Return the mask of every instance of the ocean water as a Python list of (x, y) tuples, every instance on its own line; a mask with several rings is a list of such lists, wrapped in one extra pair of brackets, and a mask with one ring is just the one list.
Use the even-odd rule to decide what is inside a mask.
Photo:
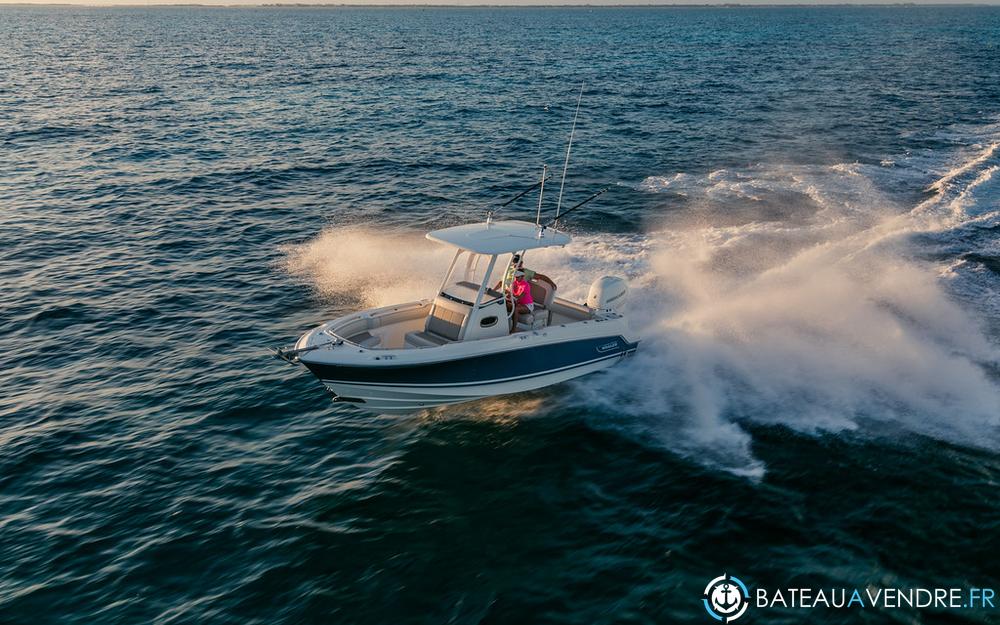
[[(283, 9), (0, 7), (0, 621), (12, 623), (490, 623), (711, 623), (700, 602), (705, 583), (726, 571), (757, 587), (1000, 587), (1000, 9), (978, 7), (799, 8)], [(401, 417), (371, 416), (332, 402), (312, 376), (267, 356), (312, 326), (364, 305), (400, 301), (432, 291), (448, 255), (422, 238), (425, 230), (482, 218), (491, 203), (536, 180), (543, 163), (559, 168), (579, 86), (585, 89), (565, 200), (573, 203), (606, 184), (613, 190), (567, 221), (573, 245), (531, 254), (529, 264), (555, 278), (566, 296), (581, 297), (597, 274), (628, 276), (632, 321), (645, 340), (635, 358), (609, 371), (529, 394)], [(750, 610), (746, 623), (997, 623), (996, 610)], [(507, 211), (510, 218), (533, 214), (530, 198)]]

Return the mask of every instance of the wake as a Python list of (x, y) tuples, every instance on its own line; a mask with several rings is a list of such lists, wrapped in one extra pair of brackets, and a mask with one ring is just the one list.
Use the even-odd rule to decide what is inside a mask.
[[(914, 236), (943, 233), (996, 218), (998, 144), (992, 143), (960, 159), (930, 186), (932, 196), (907, 211), (878, 192), (879, 169), (856, 165), (776, 167), (648, 179), (640, 186), (645, 191), (680, 193), (702, 208), (647, 235), (585, 235), (565, 248), (532, 251), (527, 261), (556, 279), (562, 296), (582, 301), (591, 280), (600, 275), (623, 275), (631, 281), (629, 314), (643, 341), (635, 358), (607, 372), (569, 383), (572, 392), (554, 393), (550, 401), (586, 409), (597, 427), (612, 427), (714, 466), (755, 478), (765, 469), (752, 453), (747, 423), (779, 424), (806, 433), (864, 430), (874, 423), (970, 446), (1000, 449), (1000, 386), (986, 371), (1000, 363), (1000, 348), (984, 331), (980, 312), (958, 304), (940, 267), (918, 257)], [(424, 297), (435, 290), (451, 256), (449, 250), (425, 241), (420, 233), (380, 234), (363, 226), (327, 231), (313, 242), (289, 251), (287, 269), (312, 280), (320, 294), (335, 302), (380, 305)], [(754, 205), (774, 196), (788, 202), (785, 214), (775, 218), (773, 202), (761, 216), (752, 214)], [(743, 220), (734, 224), (730, 207), (739, 207)]]

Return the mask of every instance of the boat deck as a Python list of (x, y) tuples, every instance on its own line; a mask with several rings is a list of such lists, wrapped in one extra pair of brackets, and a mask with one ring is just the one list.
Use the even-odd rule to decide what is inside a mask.
[[(426, 313), (418, 316), (401, 315), (394, 319), (386, 319), (377, 327), (363, 329), (343, 337), (348, 341), (370, 349), (396, 349), (417, 348), (406, 342), (406, 335), (411, 332), (419, 332), (425, 329)], [(556, 298), (549, 307), (549, 319), (548, 326), (559, 326), (591, 319), (593, 316), (591, 311), (585, 307), (566, 300)], [(524, 330), (514, 330), (515, 333)]]

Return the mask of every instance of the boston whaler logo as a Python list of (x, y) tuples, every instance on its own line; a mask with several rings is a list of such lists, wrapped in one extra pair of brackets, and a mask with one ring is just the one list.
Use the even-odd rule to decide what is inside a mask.
[(725, 574), (714, 579), (706, 586), (703, 597), (703, 603), (708, 614), (717, 620), (728, 623), (737, 619), (743, 615), (749, 604), (749, 593), (744, 583), (736, 577)]
[(617, 348), (619, 343), (617, 339), (613, 341), (609, 342), (597, 347), (597, 352), (606, 352)]

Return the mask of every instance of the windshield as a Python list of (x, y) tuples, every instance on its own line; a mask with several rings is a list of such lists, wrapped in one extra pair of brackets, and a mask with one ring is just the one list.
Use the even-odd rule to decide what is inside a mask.
[(445, 281), (442, 294), (449, 298), (471, 306), (474, 302), (480, 287), (485, 280), (487, 284), (487, 291), (484, 295), (484, 302), (502, 296), (495, 288), (502, 279), (510, 258), (499, 257), (487, 277), (486, 273), (489, 269), (493, 256), (462, 250), (457, 255), (450, 272)]

